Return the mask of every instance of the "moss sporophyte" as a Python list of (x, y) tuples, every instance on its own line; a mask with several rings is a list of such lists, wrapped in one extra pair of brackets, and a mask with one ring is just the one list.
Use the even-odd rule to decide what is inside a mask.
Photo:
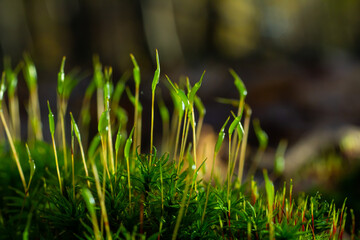
[[(142, 89), (151, 95), (151, 111), (143, 111), (140, 92), (141, 82), (140, 68), (134, 56), (130, 55), (134, 85), (125, 84), (132, 74), (125, 73), (115, 85), (112, 67), (102, 67), (99, 57), (93, 57), (94, 69), (92, 79), (85, 93), (79, 116), (66, 111), (72, 91), (83, 76), (80, 72), (65, 70), (65, 56), (61, 62), (58, 74), (56, 110), (57, 124), (51, 107), (52, 101), (48, 102), (48, 121), (51, 144), (44, 142), (38, 95), (38, 83), (36, 67), (29, 55), (24, 55), (24, 61), (13, 69), (7, 60), (1, 79), (0, 96), (0, 117), (5, 134), (0, 134), (1, 143), (0, 154), (0, 236), (5, 239), (141, 239), (344, 239), (347, 234), (352, 239), (360, 238), (356, 233), (354, 211), (350, 209), (351, 223), (347, 222), (348, 210), (345, 203), (340, 207), (322, 200), (320, 195), (294, 197), (292, 180), (286, 182), (276, 190), (271, 178), (281, 176), (285, 167), (286, 141), (280, 142), (275, 158), (273, 171), (263, 170), (264, 181), (254, 178), (263, 155), (267, 148), (268, 138), (258, 120), (251, 120), (252, 111), (246, 101), (247, 89), (238, 74), (230, 68), (230, 75), (239, 94), (239, 99), (218, 99), (223, 103), (233, 105), (235, 111), (224, 117), (215, 140), (210, 160), (199, 154), (202, 128), (206, 112), (198, 91), (206, 80), (205, 70), (193, 87), (188, 77), (178, 83), (160, 73), (160, 57), (156, 49), (154, 63), (155, 71), (150, 89)], [(20, 106), (16, 93), (18, 81), (26, 81), (29, 90), (27, 139), (21, 140)], [(254, 159), (246, 159), (247, 143), (251, 122), (259, 143)], [(217, 173), (220, 152), (226, 152), (227, 168), (225, 179)], [(165, 84), (173, 102), (173, 113), (163, 100), (158, 84)], [(154, 129), (156, 118), (156, 107), (158, 107), (162, 124), (161, 145), (156, 145), (159, 129)], [(134, 106), (133, 111), (128, 112), (122, 107), (124, 94)], [(96, 99), (96, 117), (91, 119), (91, 102), (94, 94)], [(98, 124), (97, 134), (89, 140), (91, 122)], [(151, 112), (150, 123), (143, 123), (143, 113)], [(144, 150), (140, 144), (149, 138), (149, 149)], [(141, 128), (150, 126), (150, 136), (145, 136)], [(201, 172), (210, 172), (210, 178), (201, 177)], [(250, 169), (245, 172), (245, 160), (249, 162)], [(128, 121), (129, 114), (133, 114), (132, 122)], [(23, 80), (18, 74), (23, 71)], [(70, 144), (65, 136), (70, 136)]]

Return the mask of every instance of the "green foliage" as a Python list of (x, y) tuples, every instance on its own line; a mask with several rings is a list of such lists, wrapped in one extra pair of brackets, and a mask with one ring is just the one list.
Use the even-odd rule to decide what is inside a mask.
[[(321, 195), (293, 197), (291, 180), (289, 190), (286, 185), (276, 190), (271, 178), (274, 173), (277, 178), (284, 169), (284, 154), (287, 143), (281, 142), (276, 154), (275, 169), (270, 175), (264, 170), (265, 187), (261, 189), (253, 177), (250, 182), (240, 186), (237, 178), (228, 178), (227, 184), (221, 183), (212, 172), (210, 182), (197, 176), (205, 161), (196, 167), (194, 164), (196, 158), (192, 150), (196, 143), (187, 141), (187, 129), (190, 123), (195, 125), (194, 112), (194, 103), (200, 116), (205, 116), (205, 108), (197, 95), (205, 73), (193, 87), (187, 84), (187, 93), (166, 76), (175, 108), (175, 119), (184, 119), (183, 139), (180, 139), (184, 154), (178, 163), (168, 156), (177, 156), (173, 152), (160, 154), (154, 146), (152, 154), (145, 154), (140, 151), (131, 152), (130, 148), (135, 144), (135, 128), (126, 134), (127, 112), (118, 104), (125, 88), (130, 100), (142, 112), (142, 106), (125, 85), (128, 75), (124, 75), (116, 85), (114, 90), (111, 82), (112, 68), (106, 68), (104, 75), (98, 58), (94, 58), (94, 79), (84, 95), (88, 105), (95, 89), (101, 89), (104, 93), (105, 100), (109, 100), (108, 108), (102, 113), (98, 123), (98, 134), (92, 139), (82, 163), (79, 154), (72, 148), (74, 156), (74, 171), (64, 171), (64, 151), (57, 150), (54, 141), (52, 146), (42, 141), (35, 141), (28, 145), (17, 141), (15, 148), (24, 171), (30, 175), (24, 192), (7, 142), (0, 142), (0, 239), (7, 239), (150, 239), (330, 239), (342, 239), (346, 228), (347, 209), (345, 203), (340, 210), (334, 203), (329, 203), (321, 199)], [(65, 98), (69, 97), (74, 81), (68, 81), (64, 73), (65, 57), (61, 64), (58, 80), (58, 93)], [(246, 119), (242, 129), (242, 115), (240, 111), (229, 126), (227, 133), (231, 136), (236, 129), (241, 144), (246, 143)], [(29, 56), (25, 56), (24, 77), (31, 90), (36, 84), (36, 72), (35, 67)], [(234, 78), (234, 83), (240, 94), (240, 101), (233, 106), (247, 106), (244, 99), (247, 94), (244, 84), (234, 71), (230, 71)], [(220, 129), (214, 151), (214, 161), (222, 146), (230, 117), (228, 117)], [(262, 151), (267, 147), (268, 139), (266, 133), (261, 129), (258, 121), (254, 121), (253, 125)], [(16, 87), (10, 74), (3, 74), (0, 92), (0, 100), (2, 100), (6, 89), (6, 84)], [(160, 72), (159, 56), (156, 51), (157, 66), (150, 91), (154, 93), (159, 80)], [(169, 123), (172, 119), (164, 103), (160, 99), (159, 106), (163, 122)], [(80, 130), (71, 113), (72, 142), (75, 136), (81, 144)], [(133, 74), (136, 86), (140, 84), (140, 70), (135, 58), (131, 55), (134, 67)], [(55, 131), (54, 118), (48, 101), (49, 130), (53, 137)], [(116, 154), (115, 161), (123, 164), (115, 164), (116, 169), (109, 171), (108, 164), (114, 147)], [(84, 171), (87, 167), (92, 170), (85, 178)], [(355, 223), (353, 211), (350, 210), (353, 227)], [(175, 136), (175, 132), (169, 132), (166, 137)], [(115, 138), (115, 146), (110, 141), (111, 137)], [(355, 230), (351, 230), (351, 235), (355, 239)], [(74, 183), (70, 172), (74, 172)], [(115, 134), (111, 129), (119, 129)]]

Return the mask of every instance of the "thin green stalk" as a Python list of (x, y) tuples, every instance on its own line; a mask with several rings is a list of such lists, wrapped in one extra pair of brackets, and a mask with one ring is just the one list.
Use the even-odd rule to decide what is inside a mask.
[(230, 118), (231, 117), (228, 117), (219, 132), (217, 141), (215, 146), (214, 153), (213, 161), (211, 171), (209, 183), (207, 187), (206, 200), (204, 208), (201, 222), (203, 222), (205, 217), (208, 200), (210, 191), (210, 186), (211, 186), (214, 173), (215, 162), (216, 160), (217, 155), (220, 150), (222, 144), (225, 137), (225, 132), (224, 130)]
[(17, 90), (18, 79), (17, 76), (21, 69), (23, 65), (23, 63), (18, 64), (14, 70), (11, 67), (11, 62), (10, 58), (5, 57), (4, 60), (5, 77), (6, 77), (8, 88), (8, 92), (9, 110), (11, 119), (11, 123), (13, 136), (15, 141), (20, 139), (21, 138), (20, 131), (21, 131), (20, 126), (20, 121), (19, 106)]
[[(186, 146), (186, 140), (188, 136), (189, 127), (190, 125), (190, 121), (187, 116), (187, 111), (185, 111), (184, 125), (183, 127), (182, 140), (181, 144), (179, 157), (178, 162), (178, 167), (177, 174), (179, 174), (180, 170), (180, 164), (182, 161), (183, 160)], [(186, 127), (185, 125), (186, 123)]]
[(124, 149), (124, 156), (126, 160), (127, 167), (128, 179), (129, 197), (129, 205), (131, 209), (131, 186), (130, 169), (129, 159), (130, 157), (130, 149), (132, 142), (132, 138), (134, 130), (134, 128), (133, 128), (126, 142)]
[(257, 151), (256, 155), (252, 164), (249, 170), (248, 175), (249, 176), (253, 175), (255, 172), (261, 160), (268, 143), (268, 137), (266, 133), (261, 129), (259, 120), (258, 119), (254, 119), (253, 121), (253, 125), (255, 133), (259, 143), (259, 147)]
[(97, 105), (98, 121), (100, 117), (102, 112), (104, 111), (104, 109), (103, 94), (102, 89), (98, 88), (97, 89)]
[(203, 124), (205, 115), (206, 114), (206, 110), (201, 100), (198, 96), (195, 96), (194, 102), (197, 109), (199, 113), (199, 118), (197, 126), (196, 134), (197, 138), (197, 142), (199, 142), (199, 140)]
[(231, 173), (230, 171), (231, 165), (231, 146), (232, 138), (230, 133), (229, 135), (229, 139), (228, 154), (229, 154), (228, 158), (228, 162), (227, 177), (227, 202), (229, 202), (230, 198), (230, 189), (231, 181), (230, 177)]
[(235, 153), (234, 159), (231, 170), (231, 175), (230, 177), (232, 180), (233, 176), (235, 169), (237, 160), (238, 154), (240, 150), (241, 144), (241, 140), (238, 140), (237, 143), (237, 145)]
[(275, 195), (274, 186), (273, 184), (268, 177), (267, 171), (264, 168), (263, 173), (265, 181), (265, 186), (267, 198), (268, 206), (268, 210), (267, 214), (269, 227), (269, 238), (270, 240), (274, 240), (275, 238), (274, 226), (273, 217), (274, 196)]
[(131, 206), (131, 185), (130, 170), (129, 157), (126, 157), (127, 172), (128, 174), (127, 173), (128, 177), (128, 188), (129, 190), (128, 189), (129, 193), (129, 206)]
[(43, 139), (42, 135), (40, 115), (40, 111), (38, 99), (37, 84), (37, 74), (35, 66), (29, 55), (25, 54), (24, 56), (25, 64), (23, 69), (24, 77), (30, 92), (29, 97), (29, 103), (28, 108), (29, 114), (28, 131), (28, 135), (31, 140), (41, 140)]
[[(100, 206), (101, 212), (105, 227), (106, 235), (108, 240), (112, 240), (111, 232), (109, 224), (108, 217), (105, 204), (105, 196), (102, 191), (101, 188), (99, 177), (96, 165), (95, 164), (92, 159), (92, 161), (91, 163), (95, 181), (95, 183), (98, 195), (100, 202)], [(104, 175), (103, 177), (105, 177)]]
[(73, 198), (74, 200), (76, 195), (75, 192), (75, 174), (74, 157), (74, 140), (72, 135), (71, 146), (71, 160), (72, 176), (72, 180), (73, 194)]
[(29, 158), (30, 174), (29, 180), (27, 186), (26, 190), (26, 194), (28, 197), (30, 186), (30, 185), (32, 181), (36, 168), (36, 166), (34, 160), (32, 159), (30, 151), (27, 143), (25, 144), (27, 152)]
[[(70, 145), (71, 153), (71, 161), (72, 173), (72, 177), (73, 195), (73, 199), (75, 199), (75, 174), (74, 157), (74, 152), (75, 142), (74, 129), (74, 125), (73, 121), (71, 121), (71, 147)], [(70, 116), (72, 117), (72, 113), (70, 111)], [(72, 120), (74, 118), (70, 119)]]
[[(173, 153), (172, 159), (175, 160), (176, 158), (176, 152), (174, 151), (176, 144), (176, 140), (179, 136), (179, 134), (180, 130), (178, 129), (181, 127), (181, 123), (178, 123), (180, 118), (180, 115), (177, 109), (175, 108), (174, 110), (171, 118), (169, 139), (170, 139), (169, 143), (169, 147), (168, 151)], [(180, 125), (180, 127), (178, 126)]]
[(246, 105), (245, 107), (245, 111), (244, 130), (244, 135), (242, 140), (240, 156), (239, 161), (238, 174), (238, 178), (240, 186), (241, 186), (242, 182), (244, 166), (246, 149), (247, 145), (247, 141), (249, 129), (250, 121), (251, 116), (252, 112), (249, 106)]
[[(193, 141), (193, 153), (195, 169), (197, 168), (197, 152), (196, 135), (195, 118), (194, 110), (192, 106), (191, 110), (192, 118), (191, 126), (192, 124)], [(195, 178), (193, 183), (195, 192), (197, 191), (196, 174), (196, 172), (194, 172), (194, 178)]]
[(210, 191), (210, 185), (211, 187), (214, 171), (215, 162), (217, 155), (216, 151), (215, 153), (214, 151), (213, 160), (211, 171), (210, 178), (207, 188), (206, 193), (206, 199), (203, 212), (201, 220), (202, 224), (204, 220), (205, 218), (206, 210), (208, 202)]
[(0, 109), (0, 117), (2, 122), (7, 136), (9, 141), (10, 146), (12, 150), (13, 155), (18, 169), (20, 176), (24, 189), (24, 190), (26, 194), (27, 186), (26, 188), (26, 183), (22, 168), (20, 162), (19, 158), (17, 154), (15, 146), (8, 127), (6, 122), (4, 116), (2, 109)]
[(96, 240), (101, 240), (102, 238), (100, 232), (96, 214), (95, 205), (95, 200), (92, 194), (89, 189), (84, 188), (82, 191), (83, 199), (84, 197), (85, 202), (90, 214), (92, 224), (93, 224), (94, 235)]
[[(245, 99), (247, 95), (247, 90), (242, 80), (239, 76), (233, 69), (229, 69), (229, 71), (232, 76), (234, 80), (234, 84), (237, 89), (239, 93), (240, 98), (239, 101), (237, 116), (242, 116), (243, 108)], [(232, 155), (234, 155), (234, 154), (236, 143), (237, 137), (236, 139), (237, 133), (238, 132), (235, 132), (234, 143), (233, 141), (232, 152), (233, 150)]]
[(149, 156), (150, 164), (151, 166), (151, 162), (152, 156), (151, 158), (152, 153), (153, 143), (153, 136), (154, 114), (154, 110), (155, 92), (152, 93), (151, 110), (151, 128), (150, 145), (150, 152)]
[(187, 196), (187, 194), (189, 190), (191, 181), (192, 181), (192, 178), (188, 177), (188, 179), (185, 188), (183, 192), (182, 201), (181, 199), (180, 209), (178, 215), (176, 219), (176, 223), (174, 229), (172, 237), (172, 240), (176, 240), (178, 231), (180, 227), (181, 221), (184, 213), (185, 207), (186, 204), (185, 204)]
[(56, 166), (58, 178), (59, 184), (59, 186), (61, 194), (63, 194), (62, 187), (62, 183), (60, 171), (59, 166), (57, 153), (55, 141), (54, 135), (55, 131), (54, 115), (53, 114), (50, 107), (49, 101), (47, 102), (48, 106), (49, 114), (48, 113), (49, 124), (50, 134), (51, 132), (52, 143), (55, 159)]
[(135, 93), (135, 99), (134, 116), (134, 125), (133, 123), (134, 131), (134, 143), (132, 147), (132, 156), (135, 156), (136, 148), (137, 144), (138, 145), (137, 141), (138, 141), (137, 137), (138, 127), (138, 106), (139, 94), (139, 90), (138, 86), (136, 86)]
[(59, 111), (61, 127), (62, 139), (63, 150), (64, 162), (65, 173), (67, 173), (68, 166), (67, 155), (66, 137), (65, 132), (64, 114), (65, 109), (64, 108), (64, 104), (65, 106), (64, 98), (63, 100), (61, 96), (60, 103), (60, 111)]
[(157, 100), (160, 114), (162, 122), (162, 145), (161, 143), (162, 148), (161, 149), (163, 153), (168, 152), (170, 152), (171, 136), (169, 132), (170, 131), (169, 126), (170, 128), (169, 123), (170, 115), (168, 109), (167, 109), (163, 100), (160, 94), (158, 94)]
[(139, 97), (140, 77), (140, 69), (135, 58), (131, 53), (130, 56), (134, 66), (133, 70), (133, 74), (135, 85), (135, 92), (134, 111), (134, 126), (133, 124), (134, 130), (134, 142), (132, 150), (132, 156), (135, 156), (135, 152), (138, 145), (142, 145), (141, 144), (137, 138), (138, 136), (138, 132), (142, 130), (138, 129), (138, 115)]
[[(86, 177), (88, 178), (89, 176), (88, 170), (85, 157), (83, 146), (81, 142), (79, 142), (79, 145), (81, 154), (84, 167)], [(90, 188), (90, 183), (88, 179), (87, 182), (87, 183)]]
[(37, 86), (30, 90), (30, 100), (32, 116), (31, 121), (31, 125), (35, 134), (35, 139), (41, 141), (43, 140), (42, 130), (41, 129), (40, 112), (39, 108), (40, 110), (38, 99), (38, 93)]
[(108, 147), (110, 155), (109, 158), (110, 158), (110, 162), (112, 170), (112, 174), (116, 173), (115, 172), (115, 165), (113, 149), (112, 135), (111, 126), (110, 115), (110, 111), (106, 111), (108, 116), (107, 115), (108, 123), (108, 131), (107, 129), (108, 135)]
[[(136, 137), (138, 145), (137, 144), (136, 149), (139, 151), (137, 152), (141, 152), (141, 142), (142, 134), (141, 136), (142, 131), (141, 133), (142, 125), (142, 111), (140, 111), (138, 116), (137, 131), (138, 129), (137, 134), (137, 139)], [(137, 154), (133, 155), (133, 157), (137, 156), (135, 155)], [(135, 163), (135, 161), (132, 162)]]
[[(115, 145), (115, 171), (118, 171), (118, 160), (119, 162), (118, 158), (120, 146), (122, 141), (120, 140), (122, 140), (121, 129), (121, 125), (120, 125), (116, 136)], [(115, 181), (116, 183), (117, 175), (117, 174), (115, 174)]]
[(196, 134), (197, 138), (196, 141), (199, 142), (199, 140), (201, 133), (202, 128), (204, 120), (204, 116), (199, 116), (198, 124), (197, 125), (196, 130)]
[[(84, 170), (87, 178), (89, 178), (88, 168), (87, 167), (86, 160), (84, 152), (83, 146), (79, 129), (75, 121), (71, 112), (70, 113), (71, 120), (72, 134), (72, 142), (74, 137), (73, 134), (74, 131), (76, 137), (78, 141), (81, 154), (82, 160), (84, 166)], [(90, 183), (88, 179), (87, 182), (88, 187), (90, 187)], [(75, 147), (72, 144), (72, 148)], [(72, 153), (72, 155), (74, 150), (72, 149)], [(73, 144), (73, 142), (71, 143)]]
[(178, 119), (178, 124), (176, 132), (175, 141), (175, 145), (174, 149), (173, 158), (175, 161), (177, 154), (179, 142), (180, 133), (181, 127), (182, 119), (181, 115), (177, 115), (179, 116)]
[[(242, 116), (244, 108), (244, 103), (245, 105), (244, 98), (245, 97), (240, 97), (238, 109), (237, 114), (237, 116)], [(237, 143), (237, 131), (235, 131), (234, 136), (234, 140), (231, 147), (232, 149), (232, 156), (234, 156), (234, 161), (237, 161), (235, 160), (236, 158), (235, 149), (236, 149), (235, 147)]]
[(59, 183), (59, 187), (61, 194), (63, 193), (62, 188), (62, 184), (60, 172), (59, 168), (58, 159), (56, 147), (54, 136), (52, 134), (51, 139), (52, 137), (52, 143), (55, 159), (56, 166), (58, 178)]
[[(98, 124), (98, 131), (100, 136), (102, 151), (101, 153), (103, 166), (104, 168), (104, 173), (108, 173), (107, 174), (110, 180), (110, 176), (108, 164), (107, 158), (108, 160), (107, 149), (107, 145), (106, 141), (108, 132), (108, 116), (107, 111), (104, 111), (101, 115)], [(104, 182), (103, 185), (105, 184)]]
[(103, 163), (103, 182), (102, 186), (103, 190), (103, 194), (105, 194), (106, 180), (106, 175), (109, 179), (110, 184), (111, 192), (113, 192), (112, 189), (113, 189), (112, 186), (111, 178), (108, 166), (107, 157), (107, 146), (106, 141), (100, 134), (102, 150), (101, 154)]
[(21, 136), (20, 129), (20, 119), (19, 108), (19, 104), (17, 95), (15, 95), (10, 98), (9, 99), (9, 105), (11, 120), (13, 130), (14, 134), (15, 140), (20, 140)]
[(151, 165), (153, 142), (153, 134), (154, 116), (154, 105), (155, 93), (156, 87), (159, 81), (160, 75), (160, 67), (158, 51), (156, 48), (156, 56), (157, 68), (155, 71), (153, 80), (152, 85), (152, 97), (151, 116), (151, 128), (150, 147), (150, 165)]

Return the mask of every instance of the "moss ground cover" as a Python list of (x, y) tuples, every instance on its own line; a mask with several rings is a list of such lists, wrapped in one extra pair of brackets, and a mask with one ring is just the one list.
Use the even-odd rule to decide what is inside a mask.
[[(75, 120), (72, 114), (67, 112), (68, 99), (78, 80), (73, 74), (64, 72), (65, 61), (63, 57), (58, 75), (57, 99), (55, 115), (51, 109), (52, 103), (48, 102), (48, 113), (49, 129), (42, 129), (37, 92), (37, 79), (36, 68), (30, 57), (26, 55), (23, 63), (14, 69), (7, 65), (2, 75), (0, 93), (0, 115), (3, 129), (0, 153), (0, 238), (5, 239), (182, 239), (344, 239), (356, 239), (354, 214), (345, 205), (337, 206), (332, 202), (323, 201), (320, 194), (309, 196), (303, 195), (294, 197), (292, 181), (284, 182), (283, 186), (276, 190), (269, 176), (278, 175), (283, 171), (283, 157), (286, 145), (282, 143), (276, 155), (275, 172), (270, 174), (263, 169), (264, 181), (256, 182), (253, 178), (244, 180), (244, 166), (247, 138), (251, 123), (251, 109), (246, 102), (247, 89), (235, 71), (229, 70), (239, 94), (239, 100), (222, 100), (236, 105), (237, 111), (225, 117), (214, 149), (210, 179), (205, 181), (199, 175), (207, 160), (197, 157), (197, 146), (205, 113), (205, 109), (197, 93), (206, 78), (205, 71), (197, 83), (191, 86), (189, 79), (178, 84), (165, 75), (165, 79), (174, 103), (174, 112), (170, 114), (157, 89), (161, 75), (159, 55), (156, 51), (156, 67), (151, 90), (151, 130), (149, 151), (141, 149), (143, 125), (142, 106), (139, 96), (139, 87), (141, 83), (140, 68), (132, 54), (134, 91), (125, 85), (129, 76), (124, 76), (114, 84), (111, 67), (103, 68), (98, 58), (94, 58), (94, 70), (93, 79), (85, 94), (79, 120)], [(28, 140), (20, 141), (19, 109), (16, 90), (17, 79), (21, 69), (29, 88), (28, 114)], [(222, 147), (224, 139), (228, 139), (228, 166), (224, 183), (214, 173), (217, 155)], [(153, 142), (154, 136), (154, 111), (156, 98), (161, 112), (163, 144), (167, 151), (160, 154)], [(267, 146), (267, 136), (256, 119), (252, 124), (259, 142), (259, 147), (251, 172), (257, 169), (257, 163)], [(96, 99), (98, 134), (88, 142), (88, 130), (90, 119), (90, 101), (94, 94)], [(127, 96), (134, 106), (132, 122), (128, 122), (128, 114), (121, 105), (121, 100)], [(51, 144), (43, 141), (43, 130), (51, 133)], [(71, 114), (70, 128), (66, 130), (65, 115)], [(71, 141), (66, 143), (66, 136), (70, 136)]]

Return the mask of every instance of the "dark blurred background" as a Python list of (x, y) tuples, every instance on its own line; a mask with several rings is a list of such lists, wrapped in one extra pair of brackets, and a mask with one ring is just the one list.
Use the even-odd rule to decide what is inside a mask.
[[(330, 146), (331, 151), (338, 153), (343, 136), (340, 129), (348, 125), (356, 133), (360, 121), (360, 14), (360, 0), (304, 0), (300, 1), (278, 0), (195, 0), (106, 0), (102, 1), (60, 0), (0, 0), (0, 69), (3, 69), (3, 56), (10, 56), (14, 65), (20, 61), (25, 50), (30, 53), (38, 69), (40, 95), (44, 104), (46, 99), (55, 99), (57, 74), (62, 56), (67, 56), (66, 71), (77, 66), (89, 71), (89, 77), (80, 83), (73, 93), (69, 109), (75, 112), (80, 106), (84, 90), (91, 78), (93, 54), (98, 54), (103, 65), (111, 65), (114, 69), (114, 81), (118, 80), (122, 74), (132, 68), (129, 54), (134, 53), (142, 70), (142, 100), (146, 105), (151, 96), (150, 87), (155, 66), (155, 47), (159, 50), (162, 71), (176, 81), (183, 75), (188, 75), (193, 83), (199, 79), (203, 70), (208, 70), (199, 94), (207, 108), (206, 122), (218, 130), (232, 108), (216, 102), (214, 97), (238, 98), (228, 68), (234, 68), (244, 80), (249, 92), (247, 100), (253, 110), (253, 116), (260, 119), (263, 128), (269, 135), (270, 147), (275, 148), (281, 138), (289, 140), (289, 154), (302, 163), (305, 157), (313, 159), (322, 154)], [(307, 155), (301, 144), (311, 143), (313, 137), (321, 143), (305, 146), (313, 151)], [(26, 85), (22, 82), (20, 86), (20, 94), (26, 94)], [(250, 133), (250, 145), (256, 146), (256, 138)], [(45, 120), (47, 111), (45, 105), (41, 105)], [(149, 111), (144, 111), (144, 119), (149, 119)], [(355, 154), (356, 161), (348, 164), (358, 164), (359, 157)], [(340, 156), (345, 155), (340, 148)], [(355, 150), (360, 148), (355, 143)], [(360, 139), (355, 133), (355, 139)], [(148, 127), (144, 125), (145, 132)]]

